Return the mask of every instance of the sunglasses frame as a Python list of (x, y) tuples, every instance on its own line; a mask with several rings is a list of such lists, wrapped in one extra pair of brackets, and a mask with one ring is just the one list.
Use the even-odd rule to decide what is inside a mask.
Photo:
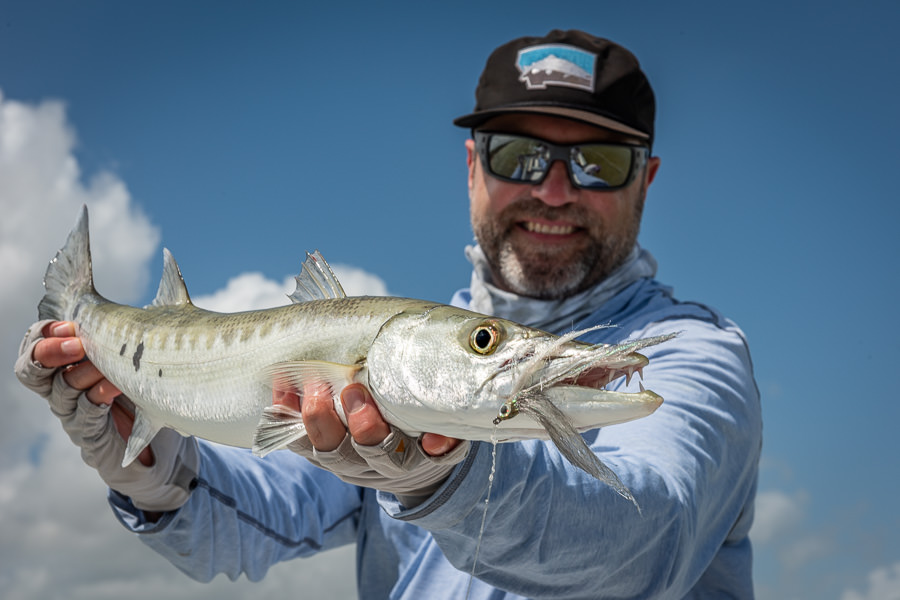
[[(574, 144), (556, 144), (536, 137), (504, 132), (496, 132), (477, 130), (473, 130), (472, 134), (475, 141), (476, 149), (487, 172), (495, 178), (512, 183), (531, 185), (537, 185), (545, 180), (554, 162), (558, 160), (564, 162), (571, 184), (576, 188), (594, 191), (610, 191), (624, 188), (632, 182), (636, 173), (646, 164), (650, 154), (649, 146), (638, 144), (617, 143), (605, 142), (586, 142)], [(492, 169), (489, 154), (490, 139), (495, 135), (537, 142), (544, 146), (548, 153), (548, 165), (539, 179), (535, 180), (514, 179), (497, 173)], [(573, 172), (571, 163), (572, 149), (585, 146), (606, 146), (620, 148), (627, 148), (631, 150), (631, 160), (629, 166), (629, 171), (623, 183), (616, 185), (591, 186), (578, 183)]]

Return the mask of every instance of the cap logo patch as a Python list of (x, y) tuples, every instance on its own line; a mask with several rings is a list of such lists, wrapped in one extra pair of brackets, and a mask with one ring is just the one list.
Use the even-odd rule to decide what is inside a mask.
[(546, 89), (548, 85), (555, 85), (581, 89), (592, 92), (594, 85), (594, 67), (596, 60), (596, 54), (568, 45), (540, 45), (523, 49), (518, 52), (516, 66), (520, 72), (519, 80), (525, 83), (527, 89)]

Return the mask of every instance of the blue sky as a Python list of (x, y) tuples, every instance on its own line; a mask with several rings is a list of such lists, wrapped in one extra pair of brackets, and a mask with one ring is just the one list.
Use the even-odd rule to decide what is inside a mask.
[[(900, 358), (900, 318), (897, 314), (900, 210), (892, 183), (898, 169), (899, 5), (895, 2), (646, 2), (576, 2), (330, 3), (308, 7), (300, 3), (34, 1), (0, 3), (0, 143), (28, 139), (34, 152), (0, 169), (0, 265), (13, 285), (0, 292), (4, 365), (8, 363), (40, 296), (40, 275), (83, 201), (105, 207), (92, 210), (97, 238), (112, 258), (96, 256), (98, 289), (116, 300), (139, 303), (152, 299), (161, 270), (161, 244), (173, 250), (193, 296), (216, 297), (275, 287), (298, 268), (304, 251), (318, 249), (351, 277), (376, 276), (391, 294), (446, 301), (470, 276), (461, 248), (470, 241), (463, 142), (468, 134), (450, 122), (471, 109), (476, 80), (490, 50), (513, 37), (575, 26), (618, 41), (637, 54), (655, 89), (659, 106), (655, 149), (663, 164), (649, 194), (640, 241), (660, 262), (659, 276), (683, 299), (714, 305), (739, 323), (749, 337), (764, 405), (765, 431), (755, 569), (759, 598), (900, 598), (900, 551), (898, 405), (892, 398), (892, 373)], [(4, 375), (4, 409), (26, 420), (28, 427), (4, 428), (0, 503), (2, 539), (33, 539), (18, 561), (0, 566), (0, 583), (29, 599), (60, 588), (101, 594), (139, 580), (144, 593), (242, 595), (247, 588), (221, 581), (197, 587), (161, 563), (149, 581), (98, 571), (87, 577), (61, 568), (86, 537), (62, 524), (65, 503), (45, 500), (14, 512), (29, 524), (13, 525), (9, 505), (30, 499), (26, 484), (42, 485), (48, 496), (61, 493), (45, 463), (74, 454), (51, 428)], [(126, 554), (142, 550), (108, 518), (90, 526), (111, 528), (101, 542)], [(102, 491), (85, 491), (80, 479), (68, 482), (90, 510), (102, 509)], [(35, 575), (29, 555), (53, 566)], [(11, 450), (11, 440), (28, 445), (31, 455)], [(31, 456), (33, 472), (14, 462)]]

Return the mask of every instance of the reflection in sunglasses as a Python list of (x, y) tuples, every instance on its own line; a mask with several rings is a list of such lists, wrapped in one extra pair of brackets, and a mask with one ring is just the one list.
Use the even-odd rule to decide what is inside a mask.
[(537, 184), (544, 180), (554, 160), (561, 160), (567, 165), (571, 182), (574, 186), (589, 189), (612, 189), (625, 186), (632, 180), (633, 174), (643, 166), (650, 152), (646, 146), (605, 143), (586, 143), (570, 145), (560, 145), (524, 136), (474, 131), (477, 150), (488, 170), (495, 177), (513, 182)]

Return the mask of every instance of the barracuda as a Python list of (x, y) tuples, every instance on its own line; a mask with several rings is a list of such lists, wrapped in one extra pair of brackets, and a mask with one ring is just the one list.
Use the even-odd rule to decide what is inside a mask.
[(307, 256), (289, 306), (238, 313), (216, 313), (193, 306), (173, 254), (164, 249), (164, 270), (155, 301), (143, 309), (113, 303), (97, 293), (92, 279), (87, 210), (85, 206), (63, 248), (50, 263), (44, 279), (46, 293), (39, 305), (39, 318), (75, 321), (88, 358), (135, 404), (135, 420), (122, 465), (129, 465), (162, 427), (228, 445), (252, 448), (259, 456), (283, 447), (305, 434), (299, 413), (272, 404), (272, 389), (300, 392), (310, 382), (330, 388), (336, 409), (344, 420), (339, 391), (354, 381), (367, 385), (386, 420), (410, 435), (431, 432), (464, 439), (510, 441), (533, 438), (552, 439), (568, 459), (634, 501), (615, 475), (589, 449), (577, 433), (650, 415), (663, 399), (649, 390), (624, 394), (603, 389), (613, 379), (639, 373), (649, 361), (636, 350), (668, 340), (675, 334), (614, 345), (591, 345), (573, 340), (581, 331), (560, 337), (508, 321), (433, 302), (393, 297), (348, 297), (319, 252)]

